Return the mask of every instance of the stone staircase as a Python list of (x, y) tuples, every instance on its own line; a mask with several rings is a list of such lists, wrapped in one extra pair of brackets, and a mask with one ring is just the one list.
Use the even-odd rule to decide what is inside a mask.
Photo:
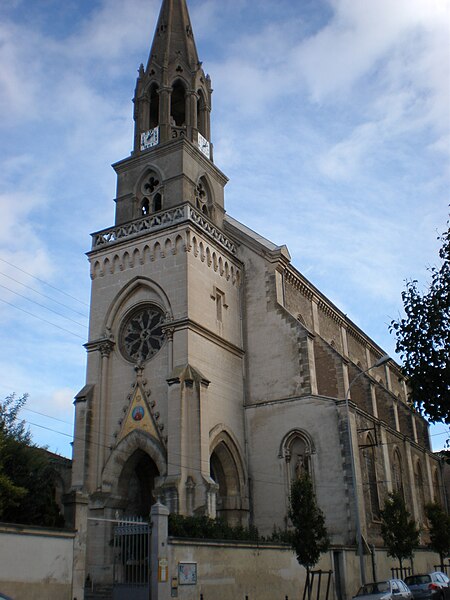
[(90, 587), (85, 589), (84, 600), (112, 600), (113, 595), (113, 591), (112, 586), (108, 586), (95, 586), (93, 590)]

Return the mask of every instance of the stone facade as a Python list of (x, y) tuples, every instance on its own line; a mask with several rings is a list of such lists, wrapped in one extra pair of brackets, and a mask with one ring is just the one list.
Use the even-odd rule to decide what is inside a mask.
[[(174, 512), (222, 517), (233, 524), (255, 524), (263, 535), (287, 526), (287, 507), (290, 482), (302, 468), (310, 470), (318, 497), (335, 548), (355, 544), (355, 491), (357, 496), (363, 535), (368, 544), (380, 545), (379, 508), (387, 492), (401, 488), (416, 519), (423, 524), (423, 503), (441, 499), (441, 478), (438, 461), (430, 451), (427, 423), (408, 406), (407, 385), (394, 361), (372, 370), (384, 352), (292, 266), (287, 248), (276, 246), (224, 213), (224, 190), (227, 180), (213, 162), (210, 125), (211, 82), (200, 66), (185, 0), (164, 0), (147, 68), (141, 66), (134, 99), (135, 143), (131, 156), (114, 165), (118, 177), (115, 226), (94, 234), (90, 254), (92, 292), (86, 385), (77, 396), (72, 491), (77, 527), (87, 542), (86, 577), (106, 584), (112, 580), (112, 527), (114, 520), (134, 515), (147, 516), (156, 498)], [(355, 459), (356, 483), (352, 476), (348, 426), (351, 430)], [(349, 419), (344, 398), (354, 377), (361, 376), (351, 390)], [(82, 542), (77, 553), (80, 586), (83, 578)]]

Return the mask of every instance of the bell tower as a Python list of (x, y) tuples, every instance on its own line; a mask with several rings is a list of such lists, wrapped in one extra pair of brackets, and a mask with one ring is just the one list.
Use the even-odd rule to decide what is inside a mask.
[(134, 98), (135, 110), (135, 129), (134, 152), (142, 152), (154, 145), (182, 137), (198, 145), (207, 158), (211, 158), (210, 136), (211, 82), (209, 76), (205, 75), (199, 60), (185, 0), (168, 0), (163, 3), (157, 25), (155, 35), (146, 69), (141, 65)]
[[(118, 187), (116, 224), (120, 224), (152, 214), (186, 201), (192, 204), (217, 225), (222, 225), (224, 211), (223, 190), (226, 180), (214, 166), (210, 122), (212, 89), (210, 77), (204, 73), (198, 56), (191, 24), (185, 0), (164, 0), (160, 13), (146, 69), (141, 63), (134, 96), (134, 147), (130, 158), (115, 165), (118, 176)], [(135, 166), (150, 162), (153, 167), (142, 181), (135, 177)], [(169, 148), (172, 159), (169, 165), (167, 159)]]

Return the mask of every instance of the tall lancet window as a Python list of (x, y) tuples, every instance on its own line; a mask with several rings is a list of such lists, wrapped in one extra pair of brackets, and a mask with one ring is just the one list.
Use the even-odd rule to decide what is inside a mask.
[(404, 492), (402, 474), (402, 462), (399, 450), (397, 448), (394, 453), (392, 468), (392, 472), (393, 486), (394, 491), (399, 492), (404, 498)]
[(153, 129), (159, 125), (159, 100), (158, 85), (155, 83), (153, 83), (150, 88), (149, 95), (149, 101), (150, 105), (149, 107), (150, 111), (149, 120), (149, 128)]
[(378, 490), (377, 474), (376, 451), (376, 445), (371, 435), (369, 434), (366, 439), (366, 448), (364, 448), (362, 452), (365, 464), (367, 482), (364, 483), (367, 485), (366, 494), (367, 494), (371, 509), (372, 517), (377, 520), (380, 518), (380, 504)]
[(171, 124), (177, 127), (181, 127), (185, 126), (186, 122), (186, 92), (185, 87), (182, 82), (178, 80), (174, 84), (172, 89), (171, 100)]
[(421, 466), (418, 460), (416, 464), (415, 475), (416, 493), (416, 497), (418, 501), (419, 517), (420, 524), (425, 523), (425, 508), (426, 502), (425, 491), (425, 487), (423, 475)]
[(197, 115), (197, 124), (198, 130), (202, 136), (207, 137), (206, 116), (206, 106), (205, 97), (202, 89), (198, 90)]

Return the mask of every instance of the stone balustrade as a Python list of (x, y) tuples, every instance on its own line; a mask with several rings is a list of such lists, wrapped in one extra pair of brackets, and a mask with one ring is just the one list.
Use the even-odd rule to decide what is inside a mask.
[(236, 245), (228, 239), (227, 236), (216, 227), (206, 218), (193, 207), (188, 202), (180, 206), (153, 214), (131, 222), (113, 227), (92, 234), (92, 250), (97, 250), (103, 247), (110, 246), (123, 240), (142, 236), (175, 225), (185, 222), (192, 222), (223, 247), (234, 255), (236, 254)]

